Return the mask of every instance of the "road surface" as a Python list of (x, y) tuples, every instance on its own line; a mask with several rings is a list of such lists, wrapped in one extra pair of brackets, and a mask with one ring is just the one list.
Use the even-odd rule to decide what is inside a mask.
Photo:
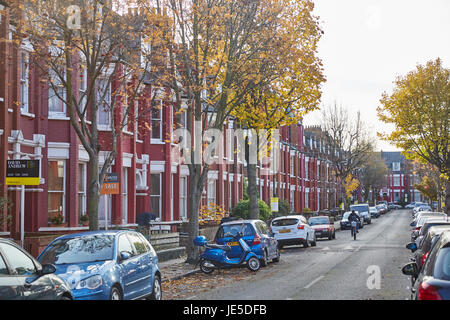
[(336, 231), (336, 240), (319, 240), (316, 247), (304, 248), (300, 246), (288, 246), (283, 249), (280, 263), (270, 263), (268, 267), (262, 269), (249, 279), (235, 282), (187, 297), (187, 299), (202, 300), (214, 299), (223, 300), (243, 300), (247, 299), (256, 300), (304, 300), (308, 299), (357, 300), (373, 299), (382, 300), (390, 299), (403, 300), (409, 298), (409, 290), (410, 280), (400, 272), (403, 265), (409, 262), (410, 252), (404, 247), (410, 241), (410, 229), (409, 225), (411, 218), (410, 210), (399, 210), (390, 212), (377, 219), (373, 219), (371, 225), (366, 225), (360, 231), (356, 241), (350, 235), (350, 230)]

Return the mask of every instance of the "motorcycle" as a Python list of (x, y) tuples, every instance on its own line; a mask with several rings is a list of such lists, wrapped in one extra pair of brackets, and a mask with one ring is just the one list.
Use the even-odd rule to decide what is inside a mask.
[(240, 266), (245, 264), (248, 269), (254, 272), (258, 271), (261, 266), (260, 260), (256, 254), (252, 252), (250, 248), (244, 240), (243, 238), (243, 234), (240, 232), (232, 238), (237, 241), (242, 250), (241, 256), (236, 258), (229, 258), (227, 254), (231, 251), (231, 247), (227, 245), (222, 245), (210, 243), (207, 243), (205, 236), (199, 236), (194, 239), (194, 245), (204, 247), (206, 248), (200, 255), (199, 265), (200, 263), (200, 270), (206, 274), (210, 274), (216, 269), (222, 269)]

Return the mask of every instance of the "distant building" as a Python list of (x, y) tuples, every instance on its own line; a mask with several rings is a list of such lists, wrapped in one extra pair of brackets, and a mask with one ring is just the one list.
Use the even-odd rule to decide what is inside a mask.
[(386, 165), (388, 170), (386, 177), (386, 185), (380, 190), (380, 194), (378, 196), (378, 200), (384, 200), (390, 202), (398, 202), (403, 201), (408, 202), (423, 201), (423, 197), (419, 191), (414, 188), (414, 184), (419, 182), (412, 169), (410, 161), (403, 156), (400, 151), (387, 152), (381, 151), (380, 154)]

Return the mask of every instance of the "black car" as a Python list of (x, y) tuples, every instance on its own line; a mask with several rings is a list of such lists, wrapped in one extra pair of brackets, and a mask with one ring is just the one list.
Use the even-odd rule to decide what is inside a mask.
[(450, 300), (450, 231), (443, 231), (435, 243), (430, 252), (421, 271), (419, 271), (415, 262), (412, 262), (404, 266), (402, 270), (403, 274), (418, 278), (411, 289), (411, 298), (419, 300)]
[(56, 270), (55, 266), (51, 265), (42, 265), (29, 254), (14, 242), (6, 239), (0, 239), (0, 300), (72, 300), (71, 290), (63, 280), (57, 276), (53, 274)]

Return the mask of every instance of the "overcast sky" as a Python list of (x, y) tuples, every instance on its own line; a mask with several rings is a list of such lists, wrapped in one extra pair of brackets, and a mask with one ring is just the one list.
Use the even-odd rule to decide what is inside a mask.
[[(323, 61), (327, 81), (323, 87), (322, 105), (328, 105), (336, 102), (348, 108), (350, 114), (355, 114), (360, 109), (364, 121), (372, 128), (373, 133), (390, 129), (378, 119), (376, 110), (383, 91), (392, 92), (394, 78), (415, 69), (417, 64), (424, 64), (428, 61), (440, 57), (446, 67), (450, 67), (450, 0), (315, 0), (315, 14), (319, 16), (324, 33), (319, 48), (319, 55)], [(305, 125), (319, 123), (320, 112), (316, 111), (305, 117)], [(392, 151), (397, 149), (386, 142), (378, 141), (377, 150)]]

